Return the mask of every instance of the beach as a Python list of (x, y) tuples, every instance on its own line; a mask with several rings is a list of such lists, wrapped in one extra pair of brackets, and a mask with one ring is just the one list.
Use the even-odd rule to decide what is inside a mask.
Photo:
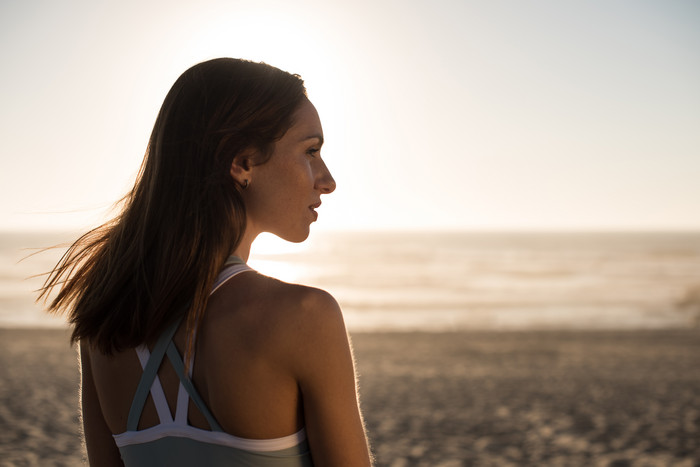
[[(547, 331), (399, 333), (352, 333), (364, 414), (377, 466), (507, 466), (511, 465), (594, 466), (700, 466), (700, 330), (644, 330), (640, 331)], [(76, 351), (68, 345), (68, 331), (53, 329), (0, 329), (0, 364), (4, 371), (0, 384), (0, 466), (80, 466), (84, 455), (80, 442), (78, 415), (78, 376)]]

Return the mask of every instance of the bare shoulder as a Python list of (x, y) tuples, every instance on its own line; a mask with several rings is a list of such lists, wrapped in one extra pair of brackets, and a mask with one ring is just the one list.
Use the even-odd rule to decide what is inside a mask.
[[(274, 388), (266, 403), (266, 407), (278, 402), (285, 393), (292, 406), (303, 409), (303, 421), (316, 465), (370, 465), (368, 447), (358, 406), (353, 356), (339, 305), (332, 295), (321, 289), (283, 282), (252, 272), (236, 278), (211, 297), (218, 303), (213, 311), (222, 316), (222, 325), (215, 325), (210, 329), (221, 338), (215, 340), (232, 352), (215, 352), (212, 356), (231, 355), (218, 361), (213, 373), (217, 375), (225, 374), (232, 364), (247, 370), (246, 377), (253, 376), (272, 383), (257, 386)], [(241, 355), (254, 365), (240, 364)], [(242, 371), (235, 370), (232, 378), (240, 378)], [(299, 413), (295, 411), (292, 419), (298, 422)], [(224, 387), (236, 386), (228, 383)]]
[(328, 334), (345, 336), (345, 328), (341, 310), (339, 304), (331, 294), (318, 288), (288, 283), (254, 272), (248, 272), (225, 284), (211, 297), (209, 327), (221, 330), (234, 328), (246, 330), (248, 336), (257, 340), (266, 341), (266, 345), (274, 344), (284, 347), (293, 346), (297, 347), (310, 339), (316, 340)]
[(272, 293), (268, 296), (269, 304), (268, 311), (277, 324), (275, 328), (279, 333), (276, 338), (293, 345), (298, 349), (313, 342), (318, 343), (328, 338), (340, 337), (345, 338), (345, 325), (339, 304), (331, 294), (324, 290), (303, 285), (286, 283), (275, 279), (267, 278), (271, 283)]
[(279, 294), (276, 298), (276, 302), (286, 304), (286, 311), (279, 317), (288, 325), (294, 325), (295, 329), (303, 333), (312, 332), (332, 326), (340, 325), (343, 321), (341, 309), (335, 298), (325, 290), (302, 285), (279, 282)]
[(298, 319), (300, 314), (308, 314), (315, 318), (316, 313), (332, 315), (340, 314), (340, 308), (334, 297), (324, 290), (307, 286), (286, 282), (252, 271), (246, 274), (242, 274), (233, 281), (226, 282), (212, 299), (221, 304), (231, 308), (242, 307), (250, 307), (260, 310), (264, 309), (271, 313), (280, 313), (280, 319), (293, 314)]

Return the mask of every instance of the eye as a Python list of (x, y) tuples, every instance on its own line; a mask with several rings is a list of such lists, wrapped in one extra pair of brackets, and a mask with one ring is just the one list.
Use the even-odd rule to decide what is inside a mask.
[(307, 151), (307, 155), (314, 158), (318, 157), (318, 156), (320, 152), (320, 148), (312, 148)]

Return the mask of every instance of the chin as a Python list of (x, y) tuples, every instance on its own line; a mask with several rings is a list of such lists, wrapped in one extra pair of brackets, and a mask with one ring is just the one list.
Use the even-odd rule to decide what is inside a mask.
[(309, 236), (310, 232), (310, 228), (308, 226), (306, 229), (302, 229), (294, 232), (271, 232), (286, 241), (294, 243), (300, 243), (305, 241)]

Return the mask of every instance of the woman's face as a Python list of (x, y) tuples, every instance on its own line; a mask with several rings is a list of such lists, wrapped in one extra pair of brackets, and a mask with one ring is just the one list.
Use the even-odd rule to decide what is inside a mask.
[(295, 114), (293, 125), (275, 145), (273, 153), (267, 162), (251, 167), (249, 185), (242, 193), (246, 204), (248, 228), (257, 233), (270, 232), (288, 241), (300, 242), (308, 238), (310, 225), (318, 216), (315, 210), (321, 203), (321, 195), (333, 192), (336, 186), (334, 180), (322, 159), (320, 151), (323, 143), (323, 133), (321, 123), (315, 107), (306, 98)]

